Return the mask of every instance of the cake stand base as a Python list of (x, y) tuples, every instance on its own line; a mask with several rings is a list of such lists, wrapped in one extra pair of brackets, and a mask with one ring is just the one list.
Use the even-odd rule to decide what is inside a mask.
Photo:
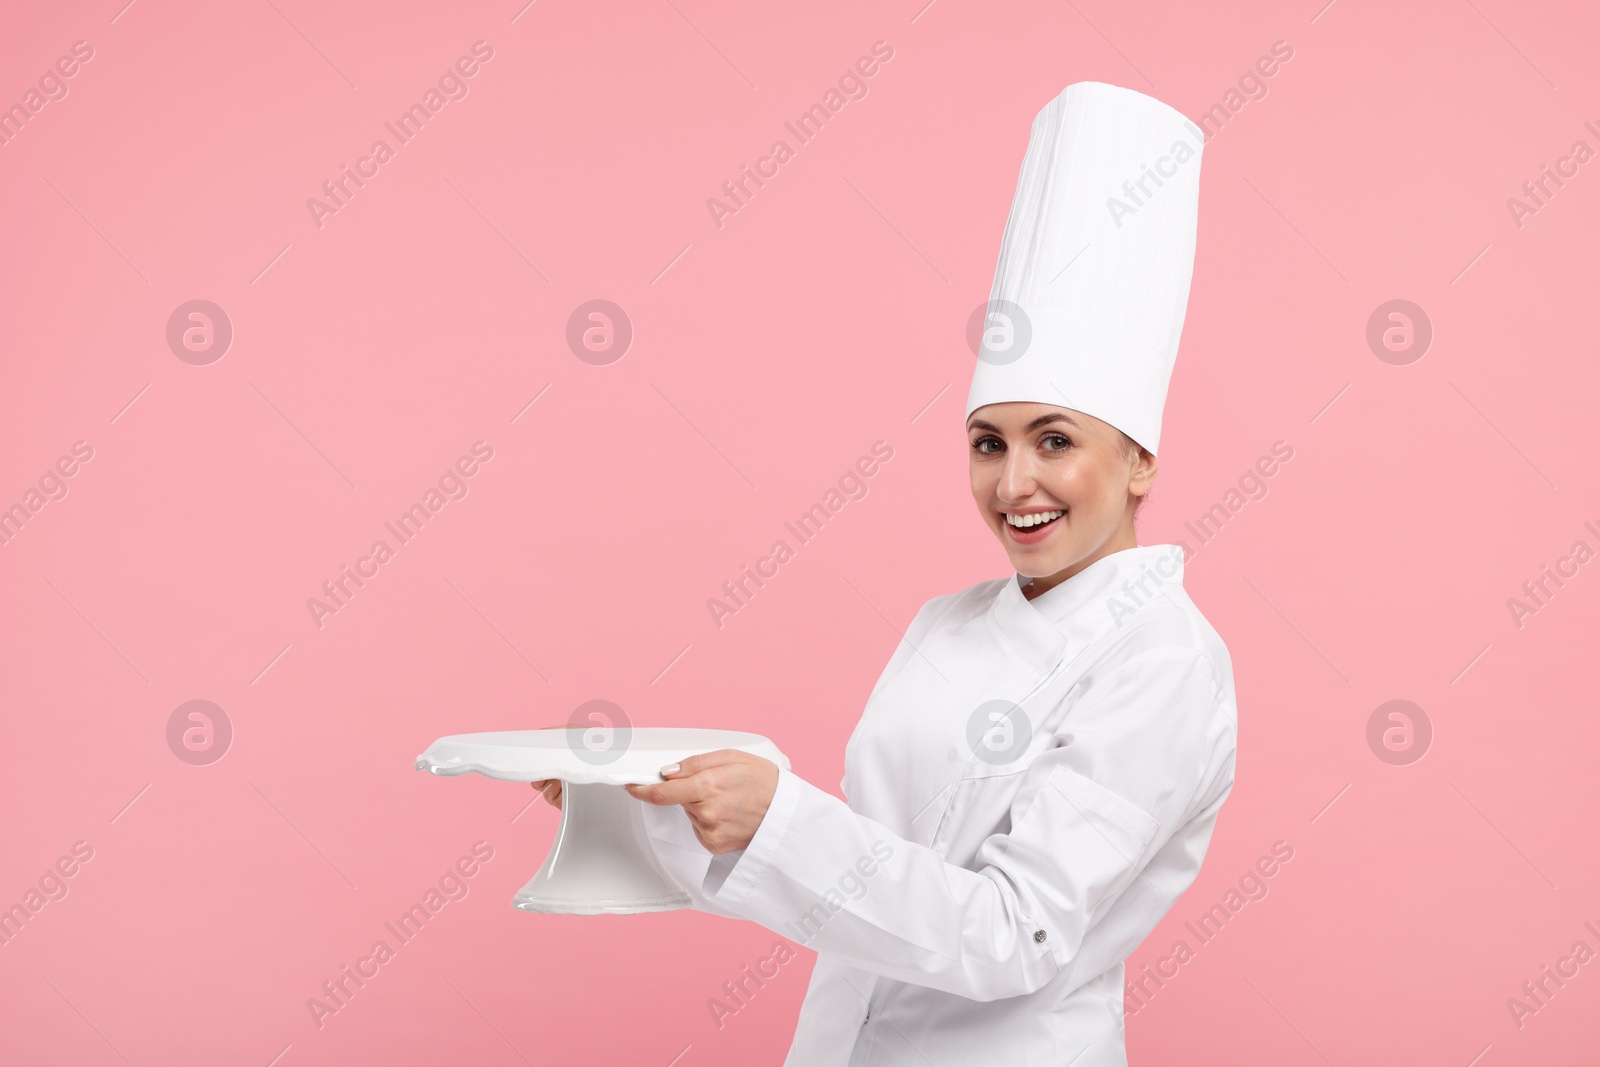
[(619, 785), (567, 783), (563, 783), (561, 820), (557, 835), (540, 871), (513, 897), (513, 905), (520, 910), (550, 914), (627, 914), (681, 909), (692, 904), (689, 896), (670, 881), (656, 859), (644, 828), (642, 804)]

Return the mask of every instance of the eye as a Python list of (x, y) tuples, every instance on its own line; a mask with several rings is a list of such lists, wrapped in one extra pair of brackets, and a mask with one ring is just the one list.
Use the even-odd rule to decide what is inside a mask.
[(1051, 432), (1044, 435), (1040, 440), (1041, 445), (1052, 451), (1062, 451), (1071, 447), (1072, 443), (1064, 434)]
[(1004, 443), (991, 434), (979, 438), (972, 443), (972, 449), (981, 454), (996, 454), (1004, 451)]

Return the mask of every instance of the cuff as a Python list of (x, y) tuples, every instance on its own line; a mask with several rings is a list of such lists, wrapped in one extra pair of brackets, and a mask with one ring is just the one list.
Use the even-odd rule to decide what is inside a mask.
[(702, 885), (702, 896), (714, 897), (738, 862), (745, 850), (738, 850), (711, 856)]

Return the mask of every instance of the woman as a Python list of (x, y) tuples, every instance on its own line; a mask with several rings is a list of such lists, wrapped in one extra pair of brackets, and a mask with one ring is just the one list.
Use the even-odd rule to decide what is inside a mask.
[[(1032, 1064), (1119, 1067), (1127, 1062), (1121, 1021), (1123, 963), (1194, 879), (1233, 779), (1236, 721), (1229, 652), (1182, 589), (1182, 550), (1173, 545), (1137, 546), (1133, 518), (1156, 476), (1160, 420), (1187, 299), (1194, 250), (1199, 163), (1182, 115), (1145, 95), (1101, 83), (1075, 84), (1036, 118), (1006, 233), (967, 408), (971, 487), (980, 515), (1003, 545), (1015, 574), (928, 601), (917, 614), (874, 689), (845, 750), (844, 801), (766, 760), (733, 750), (708, 753), (662, 769), (663, 783), (627, 788), (647, 804), (646, 823), (661, 863), (701, 909), (757, 922), (819, 952), (787, 1064)], [(1128, 212), (1108, 203), (1125, 182), (1144, 192)], [(560, 782), (533, 783), (559, 804)]]

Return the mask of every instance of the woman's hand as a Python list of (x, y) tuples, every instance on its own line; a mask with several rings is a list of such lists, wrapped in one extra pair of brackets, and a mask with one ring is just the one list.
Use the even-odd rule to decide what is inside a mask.
[(547, 780), (534, 780), (529, 783), (533, 788), (539, 791), (547, 802), (559, 810), (561, 806), (563, 782), (559, 779), (551, 779)]
[[(698, 840), (710, 853), (719, 854), (745, 849), (762, 823), (776, 789), (780, 771), (773, 761), (737, 750), (725, 749), (690, 757), (662, 769), (664, 783), (624, 786), (634, 798), (657, 805), (682, 805)], [(551, 802), (559, 804), (559, 782), (555, 782), (558, 798)]]
[[(727, 749), (686, 758), (669, 773), (664, 768), (662, 783), (624, 786), (638, 800), (661, 805), (682, 804), (698, 840), (714, 855), (746, 848), (763, 820), (775, 791), (778, 778), (778, 766), (765, 758)], [(540, 792), (545, 801), (559, 810), (562, 806), (563, 781), (559, 779), (533, 780), (528, 784)], [(548, 729), (585, 727), (565, 723)]]

